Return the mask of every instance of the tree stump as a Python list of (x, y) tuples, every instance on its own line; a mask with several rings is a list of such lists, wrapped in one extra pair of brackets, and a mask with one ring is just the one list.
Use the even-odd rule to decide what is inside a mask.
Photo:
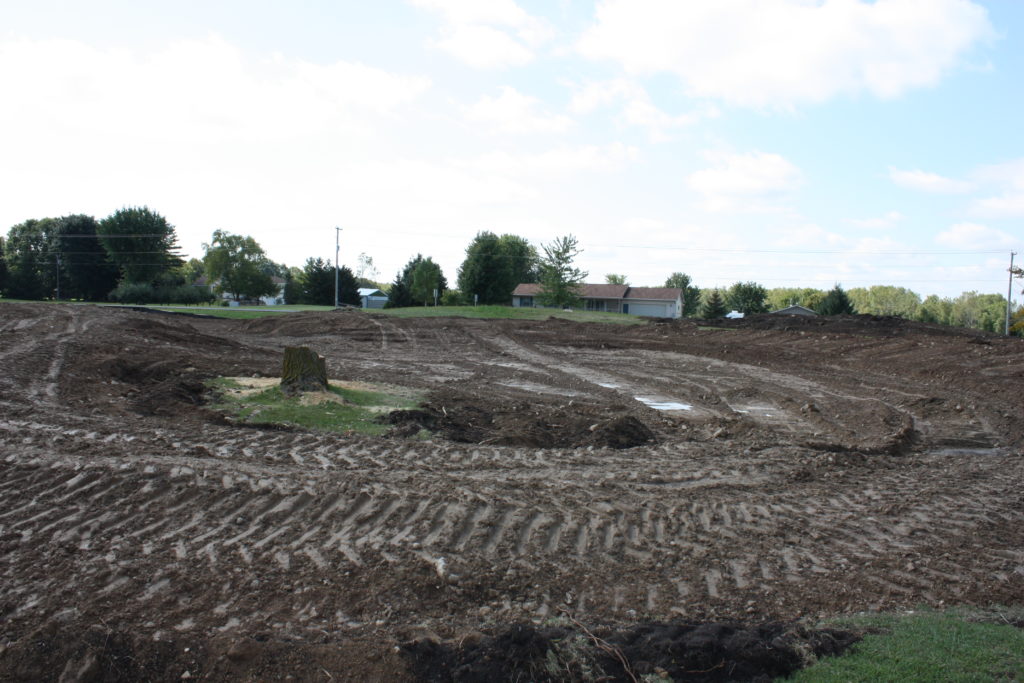
[(287, 396), (294, 396), (304, 392), (327, 391), (328, 387), (326, 366), (325, 359), (307, 347), (285, 347), (280, 387), (282, 392)]

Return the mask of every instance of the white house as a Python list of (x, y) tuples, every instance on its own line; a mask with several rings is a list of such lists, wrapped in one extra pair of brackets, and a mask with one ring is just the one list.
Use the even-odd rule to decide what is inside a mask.
[[(585, 284), (580, 287), (585, 311), (596, 311), (626, 313), (639, 316), (669, 318), (678, 318), (682, 316), (682, 290), (677, 288), (633, 287), (627, 285)], [(518, 284), (512, 295), (512, 307), (541, 307), (538, 298), (542, 285), (534, 283)]]

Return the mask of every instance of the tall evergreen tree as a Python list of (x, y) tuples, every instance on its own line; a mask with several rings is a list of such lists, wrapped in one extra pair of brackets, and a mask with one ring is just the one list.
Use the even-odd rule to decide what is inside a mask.
[(706, 319), (714, 319), (723, 317), (728, 313), (728, 308), (724, 298), (719, 290), (717, 289), (706, 290), (703, 304), (701, 310), (701, 316)]
[(98, 223), (92, 216), (76, 214), (62, 217), (55, 221), (49, 249), (61, 256), (60, 281), (61, 296), (66, 299), (74, 298), (92, 301), (104, 301), (117, 285), (119, 272), (117, 268), (110, 260), (98, 237)]
[(826, 295), (815, 310), (822, 315), (848, 315), (856, 313), (855, 308), (843, 288), (837, 283)]
[[(308, 258), (301, 274), (297, 279), (300, 291), (300, 303), (310, 305), (333, 305), (335, 292), (335, 268), (330, 262), (320, 258)], [(360, 302), (357, 285), (352, 270), (342, 265), (338, 270), (338, 299), (340, 303), (358, 306)]]

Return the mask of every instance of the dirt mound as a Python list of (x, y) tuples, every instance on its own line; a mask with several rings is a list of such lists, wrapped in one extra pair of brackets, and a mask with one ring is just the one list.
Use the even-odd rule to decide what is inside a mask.
[(702, 322), (707, 325), (723, 328), (833, 333), (840, 334), (853, 334), (874, 336), (923, 335), (947, 337), (959, 337), (982, 338), (995, 335), (977, 330), (913, 321), (896, 316), (854, 315), (820, 316), (784, 315), (766, 313), (746, 316), (739, 319), (716, 319)]
[(655, 432), (633, 415), (623, 415), (595, 422), (566, 410), (539, 411), (526, 404), (518, 404), (499, 411), (490, 411), (480, 406), (467, 403), (440, 405), (435, 401), (423, 409), (394, 411), (379, 419), (382, 423), (397, 425), (391, 435), (405, 437), (417, 435), (422, 430), (435, 432), (454, 442), (542, 448), (573, 448), (590, 446), (623, 449), (644, 445), (656, 440)]
[(735, 623), (688, 623), (680, 624), (644, 624), (621, 630), (599, 629), (593, 633), (574, 628), (515, 625), (490, 636), (459, 642), (440, 643), (425, 639), (405, 644), (403, 648), (419, 681), (545, 681), (586, 680), (635, 681), (639, 677), (700, 682), (741, 681), (770, 681), (794, 673), (819, 657), (840, 654), (859, 639), (849, 632), (830, 630), (813, 631), (799, 626), (776, 623), (748, 626)]

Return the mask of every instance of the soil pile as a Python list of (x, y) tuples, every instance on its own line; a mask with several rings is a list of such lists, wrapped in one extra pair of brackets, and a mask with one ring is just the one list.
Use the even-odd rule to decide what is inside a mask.
[(513, 626), (495, 635), (459, 642), (439, 643), (424, 639), (402, 646), (419, 681), (529, 681), (599, 680), (628, 682), (643, 677), (700, 683), (734, 682), (768, 682), (794, 673), (819, 657), (839, 655), (859, 639), (851, 633), (832, 630), (812, 631), (799, 626), (774, 623), (750, 626), (732, 623), (645, 624), (622, 630), (599, 629), (593, 633), (566, 627)]

